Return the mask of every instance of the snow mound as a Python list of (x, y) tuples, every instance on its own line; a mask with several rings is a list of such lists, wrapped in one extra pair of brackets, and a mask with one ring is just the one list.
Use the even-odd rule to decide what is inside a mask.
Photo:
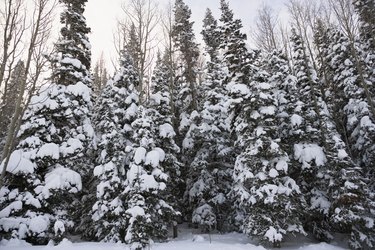
[(231, 87), (227, 86), (231, 89), (229, 89), (231, 94), (237, 94), (245, 96), (245, 95), (249, 95), (251, 93), (250, 90), (247, 85), (243, 84), (232, 84), (234, 85), (229, 86)]
[(127, 209), (126, 212), (127, 213), (129, 214), (134, 218), (138, 216), (144, 216), (145, 214), (145, 213), (144, 209), (139, 206), (134, 206), (134, 207)]
[(60, 248), (65, 249), (71, 248), (73, 245), (73, 243), (67, 239), (65, 237), (60, 243), (60, 244), (56, 246), (56, 248)]
[(8, 240), (4, 239), (0, 241), (0, 247), (4, 247), (4, 249), (8, 249), (13, 247), (14, 248), (19, 248), (28, 249), (32, 247), (32, 245), (24, 240), (22, 240), (13, 238)]
[(55, 234), (64, 233), (65, 231), (65, 227), (63, 222), (59, 220), (57, 220), (54, 224), (54, 230)]
[(195, 242), (204, 242), (205, 240), (203, 236), (199, 235), (194, 235), (192, 241)]
[(338, 152), (338, 158), (341, 159), (345, 159), (347, 156), (348, 158), (348, 156), (347, 152), (343, 149), (339, 149)]
[(11, 203), (6, 207), (4, 208), (0, 211), (0, 218), (4, 218), (9, 217), (12, 211), (19, 211), (21, 210), (23, 206), (21, 201), (15, 201)]
[(91, 89), (86, 85), (81, 82), (78, 82), (74, 85), (69, 85), (67, 88), (67, 92), (69, 92), (75, 96), (81, 96), (86, 102), (90, 102), (91, 100)]

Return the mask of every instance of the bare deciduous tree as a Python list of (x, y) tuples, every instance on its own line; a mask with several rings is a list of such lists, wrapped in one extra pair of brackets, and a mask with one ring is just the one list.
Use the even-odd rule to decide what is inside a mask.
[[(282, 45), (282, 49), (284, 52), (287, 59), (290, 70), (292, 71), (293, 68), (292, 65), (293, 65), (292, 46), (292, 45), (289, 38), (290, 36), (289, 32), (287, 28), (281, 24), (280, 24), (279, 28)], [(294, 72), (290, 72), (292, 73)]]
[(352, 3), (352, 0), (329, 0), (329, 6), (332, 10), (334, 14), (335, 18), (339, 26), (345, 35), (353, 42), (355, 37), (358, 32), (358, 19), (354, 9), (354, 7)]
[(118, 28), (119, 33), (115, 39), (116, 46), (119, 51), (128, 45), (129, 41), (126, 36), (130, 34), (132, 25), (134, 28), (137, 41), (135, 50), (138, 52), (137, 60), (136, 64), (138, 73), (140, 78), (140, 90), (141, 94), (148, 89), (148, 86), (144, 86), (149, 80), (149, 73), (153, 63), (155, 54), (155, 50), (158, 44), (158, 36), (157, 29), (160, 19), (160, 15), (158, 7), (155, 1), (151, 0), (130, 0), (128, 4), (123, 4), (122, 9), (125, 15), (124, 19), (118, 22)]
[(29, 31), (30, 36), (21, 37), (29, 42), (24, 41), (22, 42), (27, 43), (27, 48), (25, 58), (25, 65), (23, 73), (20, 77), (20, 87), (13, 116), (8, 128), (6, 140), (3, 151), (2, 158), (4, 162), (0, 182), (0, 186), (2, 185), (12, 149), (14, 146), (17, 132), (18, 132), (23, 114), (30, 102), (32, 96), (36, 89), (45, 66), (47, 62), (44, 56), (48, 50), (47, 42), (50, 36), (53, 19), (53, 11), (57, 3), (55, 0), (34, 0), (33, 10), (33, 14), (28, 28), (24, 30), (24, 32)]
[(255, 23), (255, 28), (252, 33), (252, 37), (254, 41), (258, 48), (268, 52), (271, 52), (280, 48), (280, 42), (279, 36), (277, 31), (278, 19), (278, 15), (274, 14), (273, 9), (269, 6), (264, 4), (258, 11), (258, 14)]
[(106, 63), (104, 58), (104, 54), (102, 52), (101, 55), (94, 67), (93, 78), (94, 76), (93, 83), (93, 87), (95, 94), (99, 95), (100, 91), (104, 88), (106, 83), (107, 83), (108, 77), (108, 72), (106, 67)]
[(26, 13), (26, 9), (24, 5), (22, 0), (11, 0), (7, 1), (3, 1), (2, 5), (0, 9), (0, 24), (2, 27), (1, 42), (0, 77), (0, 91), (1, 101), (0, 110), (1, 106), (5, 105), (5, 99), (7, 98), (8, 84), (10, 77), (12, 71), (19, 56), (20, 51), (22, 51), (22, 39), (26, 29), (25, 17)]
[(302, 37), (304, 45), (308, 53), (308, 55), (311, 59), (313, 63), (314, 68), (317, 69), (316, 60), (316, 56), (314, 52), (313, 36), (316, 32), (316, 24), (319, 19), (328, 22), (330, 21), (325, 19), (330, 17), (327, 14), (325, 3), (324, 1), (308, 0), (290, 0), (287, 5), (290, 15), (292, 25), (293, 25), (298, 33), (298, 35)]

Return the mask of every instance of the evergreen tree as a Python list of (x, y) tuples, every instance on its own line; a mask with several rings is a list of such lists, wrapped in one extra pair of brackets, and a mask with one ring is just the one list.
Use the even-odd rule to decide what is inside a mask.
[(176, 133), (173, 126), (173, 121), (174, 115), (172, 111), (172, 97), (170, 89), (170, 78), (173, 77), (173, 73), (168, 64), (168, 56), (166, 52), (163, 57), (158, 56), (158, 57), (151, 81), (151, 94), (148, 107), (154, 114), (153, 118), (154, 126), (158, 130), (154, 136), (155, 145), (163, 150), (165, 154), (165, 158), (163, 164), (166, 173), (169, 176), (167, 188), (163, 197), (166, 197), (166, 201), (178, 211), (182, 211), (184, 205), (181, 198), (183, 197), (184, 187), (184, 180), (181, 172), (182, 170), (182, 164), (178, 158), (180, 150), (175, 141)]
[[(195, 35), (193, 29), (193, 22), (191, 20), (191, 9), (185, 4), (183, 0), (176, 0), (173, 11), (174, 11), (174, 22), (171, 33), (176, 51), (177, 58), (176, 67), (176, 71), (174, 79), (173, 94), (173, 103), (175, 119), (174, 125), (175, 131), (177, 134), (175, 138), (177, 144), (181, 149), (179, 158), (183, 165), (181, 172), (182, 176), (186, 176), (187, 168), (190, 164), (193, 153), (188, 146), (191, 142), (192, 138), (189, 132), (190, 127), (194, 126), (198, 115), (197, 111), (199, 108), (198, 98), (199, 96), (197, 84), (197, 63), (199, 55), (199, 50), (198, 45), (195, 40)], [(182, 212), (183, 216), (190, 214), (186, 210), (187, 206), (185, 205)]]
[[(363, 93), (362, 95), (367, 99), (361, 98), (364, 102), (357, 111), (353, 110), (355, 108), (354, 103), (351, 105), (352, 113), (363, 113), (361, 114), (356, 114), (358, 127), (351, 135), (357, 137), (355, 142), (353, 144), (360, 159), (365, 167), (365, 171), (370, 175), (370, 179), (374, 177), (374, 171), (373, 167), (375, 162), (374, 154), (375, 146), (373, 142), (375, 139), (375, 83), (375, 73), (373, 69), (375, 68), (375, 22), (373, 16), (375, 9), (375, 4), (374, 0), (353, 0), (354, 7), (359, 17), (359, 28), (360, 34), (359, 41), (353, 45), (351, 51), (352, 55), (350, 59), (351, 61), (355, 65), (358, 79), (357, 84)], [(374, 191), (375, 187), (371, 190)], [(349, 120), (350, 122), (354, 120)]]
[[(221, 8), (221, 25), (219, 26), (220, 32), (219, 41), (223, 56), (222, 60), (228, 72), (225, 77), (223, 84), (227, 90), (227, 94), (228, 98), (225, 104), (227, 111), (228, 117), (226, 121), (229, 130), (233, 148), (233, 154), (236, 156), (245, 149), (245, 145), (240, 143), (245, 130), (248, 125), (245, 113), (249, 107), (248, 105), (251, 95), (249, 88), (251, 74), (255, 74), (256, 68), (251, 66), (251, 61), (255, 61), (255, 54), (251, 55), (246, 46), (246, 35), (241, 32), (242, 24), (239, 19), (234, 19), (233, 12), (226, 1), (222, 0), (220, 1)], [(244, 211), (239, 204), (234, 204), (233, 213), (230, 217), (232, 226), (238, 230), (242, 227), (244, 216)], [(231, 193), (230, 198), (236, 198), (235, 192)]]
[(5, 94), (5, 98), (2, 98), (2, 102), (0, 106), (1, 113), (0, 128), (1, 126), (0, 133), (0, 152), (2, 152), (5, 141), (2, 141), (5, 139), (8, 128), (11, 122), (11, 120), (15, 110), (16, 102), (22, 82), (22, 77), (24, 74), (25, 66), (23, 61), (18, 61), (11, 75), (9, 82), (6, 87)]
[[(344, 119), (346, 126), (348, 140), (351, 146), (352, 157), (356, 161), (357, 165), (363, 166), (366, 174), (369, 178), (373, 173), (372, 167), (374, 160), (375, 123), (371, 111), (366, 92), (362, 85), (355, 62), (349, 40), (340, 32), (336, 31), (332, 36), (331, 52), (328, 57), (333, 73), (333, 81), (337, 89), (336, 101), (343, 110), (338, 110), (345, 115)], [(375, 185), (371, 184), (372, 188)]]
[(224, 0), (220, 0), (221, 17), (220, 20), (223, 23), (220, 27), (221, 31), (220, 40), (220, 47), (224, 52), (224, 58), (223, 58), (227, 65), (229, 72), (229, 77), (232, 81), (245, 84), (249, 82), (249, 77), (252, 72), (249, 62), (253, 61), (256, 57), (257, 52), (253, 51), (249, 52), (246, 46), (246, 42), (247, 36), (241, 31), (242, 27), (242, 22), (238, 19), (234, 19), (233, 11), (229, 8), (229, 4)]
[(61, 36), (55, 46), (56, 53), (50, 59), (52, 63), (53, 70), (52, 77), (53, 81), (59, 84), (67, 86), (81, 82), (91, 87), (90, 67), (91, 61), (91, 46), (87, 36), (91, 30), (86, 24), (86, 20), (83, 15), (85, 4), (88, 0), (58, 0), (65, 8), (60, 17), (60, 22), (63, 26), (60, 32)]
[[(130, 27), (129, 33), (128, 35), (128, 39), (126, 42), (126, 49), (128, 52), (133, 62), (135, 68), (138, 74), (139, 76), (140, 74), (140, 62), (141, 52), (139, 51), (139, 47), (138, 42), (139, 44), (139, 40), (134, 23)], [(139, 88), (138, 91), (142, 91), (143, 90)]]
[(243, 210), (244, 217), (243, 228), (244, 232), (250, 235), (258, 237), (263, 241), (271, 243), (275, 246), (279, 246), (286, 234), (297, 233), (305, 234), (300, 218), (300, 189), (295, 180), (289, 176), (289, 157), (282, 147), (278, 132), (278, 121), (276, 117), (278, 107), (275, 77), (260, 68), (258, 72), (254, 75), (248, 91), (251, 97), (246, 105), (245, 112), (242, 116), (247, 125), (243, 130), (236, 143), (245, 149), (237, 156), (234, 171), (234, 187), (232, 193), (236, 199), (235, 204)]
[(206, 43), (206, 52), (211, 56), (207, 66), (207, 76), (201, 87), (203, 95), (203, 105), (202, 110), (199, 114), (199, 119), (198, 123), (190, 128), (189, 133), (193, 140), (189, 147), (194, 149), (193, 160), (189, 168), (187, 184), (187, 194), (189, 198), (190, 209), (192, 212), (192, 222), (202, 226), (202, 230), (209, 230), (215, 227), (220, 231), (229, 230), (230, 201), (228, 195), (231, 185), (232, 166), (234, 161), (230, 138), (229, 131), (226, 121), (227, 115), (225, 104), (227, 100), (227, 92), (224, 83), (225, 76), (223, 64), (220, 61), (218, 51), (219, 44), (218, 37), (219, 32), (217, 22), (212, 15), (211, 11), (208, 8), (204, 21), (202, 34)]
[[(179, 55), (178, 74), (176, 82), (177, 94), (175, 103), (176, 109), (176, 114), (181, 120), (180, 129), (184, 129), (186, 127), (183, 120), (188, 119), (191, 112), (197, 109), (198, 105), (196, 80), (197, 76), (197, 62), (199, 54), (198, 44), (195, 41), (195, 37), (193, 29), (193, 22), (190, 21), (191, 15), (191, 9), (185, 4), (183, 0), (176, 0), (174, 8), (174, 23), (172, 33), (173, 39), (175, 43), (175, 47), (178, 51)], [(182, 131), (182, 136), (184, 136), (184, 132)]]
[[(306, 56), (301, 40), (294, 36), (295, 69), (301, 101), (303, 105), (300, 137), (305, 142), (294, 144), (294, 158), (302, 163), (300, 182), (303, 189), (308, 205), (310, 219), (309, 223), (313, 221), (311, 229), (315, 236), (323, 240), (328, 240), (332, 238), (329, 231), (338, 230), (342, 232), (351, 233), (349, 244), (351, 248), (358, 249), (362, 247), (371, 247), (373, 239), (373, 226), (369, 226), (368, 221), (371, 216), (371, 202), (365, 197), (368, 192), (366, 191), (360, 169), (353, 162), (347, 152), (347, 147), (341, 139), (331, 114), (334, 110), (333, 105), (327, 105), (319, 90), (319, 81)], [(338, 85), (333, 87), (337, 78), (334, 73), (332, 85), (326, 89), (326, 100), (331, 100), (330, 93), (340, 90), (340, 84), (347, 82), (341, 78)], [(340, 69), (340, 75), (349, 73), (351, 71)], [(343, 46), (335, 44), (333, 48), (346, 48)], [(315, 159), (315, 165), (311, 164), (311, 159)], [(337, 63), (339, 58), (333, 59)], [(331, 73), (336, 71), (328, 69)], [(306, 149), (310, 151), (308, 156)], [(338, 98), (338, 102), (343, 101)]]
[(207, 8), (204, 19), (203, 20), (203, 28), (201, 33), (203, 37), (203, 39), (205, 43), (206, 44), (205, 49), (207, 53), (210, 57), (210, 61), (213, 62), (217, 62), (218, 58), (218, 53), (220, 46), (220, 31), (217, 20), (214, 17), (211, 10)]
[(93, 146), (92, 141), (94, 134), (90, 120), (91, 99), (90, 54), (90, 45), (87, 38), (87, 34), (90, 30), (86, 25), (83, 15), (86, 0), (61, 0), (63, 11), (61, 15), (61, 22), (64, 26), (61, 30), (61, 36), (56, 44), (56, 52), (51, 59), (53, 64), (52, 79), (52, 84), (41, 91), (39, 95), (33, 97), (24, 115), (18, 137), (19, 143), (11, 154), (6, 182), (1, 193), (1, 210), (3, 214), (1, 224), (1, 233), (8, 237), (16, 237), (35, 243), (45, 243), (50, 239), (60, 240), (68, 233), (74, 232), (77, 217), (81, 218), (79, 201), (82, 194), (82, 186), (91, 171), (88, 164), (87, 150)]
[(102, 241), (117, 242), (124, 241), (125, 231), (128, 225), (125, 214), (126, 206), (123, 191), (126, 187), (124, 185), (126, 178), (126, 172), (129, 168), (131, 149), (134, 143), (132, 140), (133, 131), (131, 125), (136, 118), (139, 100), (138, 93), (136, 89), (138, 85), (138, 77), (130, 57), (124, 50), (120, 62), (120, 68), (113, 78), (107, 84), (97, 102), (94, 119), (94, 123), (98, 138), (98, 155), (94, 172), (96, 179), (96, 201), (93, 206), (92, 215), (95, 227), (94, 230), (95, 238)]
[(332, 235), (329, 232), (329, 224), (327, 219), (330, 203), (326, 189), (332, 177), (327, 168), (327, 158), (325, 154), (323, 126), (320, 115), (321, 109), (320, 105), (324, 102), (319, 87), (319, 80), (310, 60), (307, 55), (304, 43), (300, 36), (293, 29), (292, 34), (294, 67), (294, 71), (296, 75), (297, 93), (297, 99), (294, 104), (294, 113), (291, 117), (291, 128), (290, 133), (297, 137), (293, 143), (294, 151), (294, 158), (298, 163), (296, 170), (297, 182), (300, 187), (305, 199), (307, 203), (305, 209), (305, 226), (310, 231), (320, 240), (328, 241), (332, 239)]
[[(349, 243), (350, 247), (354, 249), (359, 249), (373, 246), (374, 242), (374, 228), (368, 222), (373, 215), (371, 182), (369, 187), (365, 184), (361, 167), (360, 169), (361, 161), (353, 162), (345, 144), (335, 132), (334, 125), (325, 122), (333, 134), (327, 136), (327, 138), (334, 138), (334, 141), (327, 140), (326, 145), (331, 151), (336, 152), (336, 155), (327, 154), (328, 161), (331, 157), (331, 166), (335, 182), (330, 183), (330, 196), (332, 200), (331, 216), (334, 229), (343, 232), (352, 234)], [(329, 32), (330, 42), (329, 49), (325, 59), (328, 63), (329, 70), (332, 72), (332, 83), (328, 91), (332, 96), (335, 105), (329, 105), (327, 109), (331, 112), (338, 112), (342, 113), (342, 121), (346, 126), (347, 140), (352, 146), (353, 155), (357, 154), (359, 145), (366, 141), (367, 150), (371, 150), (372, 141), (363, 140), (362, 135), (366, 138), (371, 138), (371, 131), (370, 127), (362, 126), (360, 122), (361, 118), (369, 115), (366, 103), (366, 98), (363, 90), (360, 86), (358, 74), (352, 57), (350, 42), (339, 30), (334, 29)], [(368, 176), (368, 171), (363, 172)]]
[[(358, 13), (360, 22), (360, 32), (361, 38), (365, 45), (368, 49), (372, 49), (373, 53), (375, 49), (375, 22), (373, 16), (373, 14), (375, 10), (375, 4), (374, 0), (353, 0), (353, 3), (357, 13)], [(374, 61), (374, 59), (369, 58), (371, 59), (370, 60)], [(375, 55), (370, 55), (373, 56)]]
[(164, 166), (164, 162), (167, 158), (164, 150), (156, 146), (155, 136), (161, 132), (154, 122), (157, 118), (158, 113), (151, 109), (140, 107), (138, 117), (132, 124), (134, 131), (133, 139), (135, 140), (133, 155), (125, 184), (124, 194), (127, 198), (127, 203), (126, 218), (128, 222), (128, 226), (126, 230), (125, 242), (131, 245), (131, 249), (143, 249), (153, 240), (167, 240), (168, 226), (174, 219), (176, 212), (172, 206), (164, 198), (164, 193), (168, 188), (168, 183), (169, 177)]

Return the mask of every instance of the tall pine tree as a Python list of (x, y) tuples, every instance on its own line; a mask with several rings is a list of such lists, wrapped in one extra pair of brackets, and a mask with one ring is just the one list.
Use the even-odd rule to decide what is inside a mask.
[(94, 134), (90, 119), (91, 103), (90, 46), (87, 35), (90, 31), (83, 15), (86, 0), (60, 0), (63, 8), (60, 21), (63, 25), (59, 39), (55, 46), (55, 54), (51, 57), (52, 65), (52, 83), (31, 99), (30, 104), (24, 115), (18, 138), (19, 142), (10, 158), (6, 183), (1, 192), (1, 232), (8, 237), (16, 237), (35, 243), (45, 243), (52, 238), (60, 241), (65, 234), (73, 232), (81, 215), (77, 209), (79, 207), (84, 183), (91, 171), (88, 158), (88, 149), (92, 147)]
[(131, 149), (134, 143), (132, 139), (133, 131), (131, 124), (136, 119), (138, 107), (139, 98), (137, 90), (138, 82), (138, 76), (132, 62), (132, 60), (125, 50), (120, 59), (120, 68), (113, 78), (108, 83), (104, 89), (96, 104), (94, 123), (98, 139), (98, 154), (94, 174), (96, 177), (96, 199), (92, 212), (92, 218), (94, 222), (94, 234), (96, 239), (111, 242), (123, 242), (128, 223), (125, 218), (126, 202), (123, 192), (125, 188), (126, 173), (129, 168), (131, 153)]
[(232, 181), (231, 180), (233, 160), (233, 149), (231, 145), (229, 130), (226, 122), (227, 112), (225, 105), (227, 100), (227, 93), (224, 78), (225, 80), (224, 65), (220, 61), (220, 57), (218, 52), (219, 46), (219, 30), (217, 22), (212, 15), (211, 11), (208, 8), (203, 24), (203, 29), (202, 33), (206, 46), (206, 51), (210, 60), (207, 64), (207, 76), (201, 87), (203, 102), (202, 109), (199, 114), (199, 120), (196, 126), (192, 126), (189, 132), (194, 142), (189, 146), (194, 149), (193, 160), (189, 168), (187, 182), (187, 193), (189, 200), (189, 204), (192, 215), (192, 222), (201, 226), (203, 230), (209, 230), (215, 228), (221, 231), (229, 230), (230, 200), (228, 196)]

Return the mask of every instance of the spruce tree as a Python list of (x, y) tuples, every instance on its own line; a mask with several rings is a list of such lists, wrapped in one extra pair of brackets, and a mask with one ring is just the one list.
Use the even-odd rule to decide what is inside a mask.
[[(304, 42), (298, 34), (293, 29), (292, 34), (294, 67), (294, 71), (296, 76), (296, 81), (298, 100), (294, 103), (295, 107), (295, 113), (291, 118), (291, 133), (298, 137), (293, 144), (294, 150), (294, 158), (298, 163), (296, 170), (297, 182), (300, 187), (305, 199), (307, 203), (304, 209), (306, 212), (304, 222), (307, 230), (311, 231), (319, 240), (329, 241), (333, 238), (329, 231), (329, 225), (327, 217), (330, 206), (330, 202), (326, 191), (326, 187), (332, 177), (329, 173), (326, 166), (327, 160), (324, 148), (324, 137), (322, 120), (320, 119), (321, 105), (323, 101), (319, 86), (319, 80), (310, 60), (307, 55)], [(306, 152), (310, 152), (309, 156)]]
[(173, 126), (174, 115), (172, 109), (172, 99), (170, 81), (171, 77), (173, 77), (173, 73), (168, 64), (168, 56), (166, 52), (162, 58), (159, 54), (151, 81), (151, 93), (148, 107), (154, 114), (153, 118), (155, 128), (158, 129), (154, 137), (156, 147), (162, 148), (165, 154), (165, 158), (163, 162), (163, 166), (167, 175), (169, 176), (167, 188), (164, 193), (167, 202), (178, 211), (184, 211), (182, 199), (184, 192), (184, 178), (182, 175), (182, 164), (179, 160), (180, 149), (175, 140), (177, 134)]
[[(140, 77), (140, 69), (141, 53), (139, 50), (139, 38), (134, 24), (131, 24), (127, 40), (126, 41), (125, 49), (127, 50), (132, 60), (137, 73)], [(137, 85), (137, 89), (140, 94), (143, 90), (143, 86), (140, 86), (140, 83), (138, 87)]]
[(208, 231), (216, 227), (220, 231), (224, 231), (229, 230), (230, 201), (228, 195), (231, 185), (232, 166), (234, 161), (228, 126), (226, 122), (227, 112), (225, 105), (227, 98), (227, 93), (224, 82), (225, 77), (224, 66), (220, 61), (218, 52), (219, 44), (218, 37), (219, 31), (217, 22), (208, 8), (204, 21), (202, 33), (206, 44), (206, 51), (210, 58), (207, 67), (207, 76), (201, 87), (202, 91), (203, 105), (202, 109), (199, 114), (199, 120), (196, 126), (192, 126), (189, 131), (194, 142), (189, 146), (194, 149), (193, 160), (189, 168), (187, 183), (187, 194), (189, 198), (189, 204), (192, 215), (192, 222), (201, 226), (203, 230)]
[(94, 123), (98, 139), (98, 155), (96, 161), (96, 166), (94, 171), (96, 188), (95, 187), (96, 198), (92, 210), (92, 217), (94, 224), (94, 235), (97, 240), (111, 242), (123, 242), (128, 223), (125, 218), (126, 202), (123, 192), (125, 188), (126, 173), (129, 168), (131, 153), (131, 149), (134, 143), (132, 139), (133, 131), (131, 124), (136, 119), (139, 99), (137, 90), (138, 82), (138, 77), (129, 54), (124, 50), (120, 59), (120, 68), (113, 78), (108, 82), (96, 104), (95, 109)]
[[(301, 120), (301, 137), (303, 143), (294, 144), (294, 157), (302, 163), (299, 181), (307, 201), (311, 227), (309, 228), (319, 240), (329, 240), (333, 237), (329, 233), (335, 230), (352, 234), (349, 243), (350, 247), (356, 249), (373, 245), (373, 230), (368, 221), (371, 216), (372, 204), (366, 197), (367, 193), (360, 170), (352, 160), (347, 152), (347, 147), (337, 130), (337, 126), (331, 114), (334, 110), (334, 105), (327, 105), (320, 90), (321, 85), (316, 73), (311, 67), (304, 51), (303, 44), (298, 36), (294, 36), (295, 71), (297, 76), (297, 85), (303, 105)], [(327, 69), (332, 75), (332, 84), (324, 89), (326, 94), (326, 100), (331, 101), (330, 94), (340, 90), (340, 85), (347, 81), (336, 82), (337, 78), (333, 69)], [(348, 73), (352, 71), (341, 68), (339, 71), (341, 76), (343, 72)], [(338, 49), (346, 48), (335, 43), (334, 48)], [(333, 60), (339, 62), (338, 52)], [(337, 102), (343, 102), (339, 97)], [(345, 64), (350, 65), (349, 60)], [(308, 155), (306, 149), (310, 150)], [(328, 58), (324, 61), (329, 62)]]
[[(373, 246), (374, 242), (374, 228), (368, 223), (373, 214), (373, 206), (371, 190), (374, 187), (367, 180), (371, 180), (368, 175), (368, 171), (363, 171), (360, 160), (354, 161), (357, 153), (356, 147), (366, 141), (367, 145), (366, 150), (371, 150), (371, 141), (365, 140), (361, 137), (371, 138), (371, 128), (365, 126), (361, 126), (359, 120), (369, 114), (369, 110), (366, 108), (366, 98), (363, 90), (360, 86), (359, 79), (356, 68), (353, 62), (350, 43), (349, 39), (344, 36), (340, 30), (333, 29), (329, 32), (330, 42), (328, 52), (325, 59), (328, 63), (329, 70), (332, 74), (332, 83), (327, 92), (331, 93), (332, 97), (328, 96), (328, 100), (333, 99), (335, 103), (334, 105), (328, 105), (327, 110), (332, 113), (337, 112), (341, 113), (342, 121), (345, 125), (345, 135), (348, 143), (352, 143), (352, 151), (348, 150), (348, 146), (340, 138), (335, 131), (334, 125), (326, 122), (330, 132), (326, 137), (332, 140), (326, 140), (326, 145), (330, 151), (336, 152), (336, 155), (327, 154), (328, 161), (331, 157), (331, 167), (335, 181), (331, 183), (329, 191), (332, 200), (331, 215), (332, 224), (334, 229), (343, 232), (352, 234), (348, 245), (353, 249), (359, 249)], [(360, 133), (353, 131), (360, 130)]]
[(241, 31), (242, 27), (242, 23), (240, 19), (234, 19), (233, 11), (229, 8), (229, 4), (224, 0), (220, 0), (220, 4), (221, 14), (220, 20), (222, 24), (220, 27), (221, 30), (220, 35), (220, 47), (224, 52), (224, 58), (223, 58), (227, 65), (229, 72), (229, 78), (236, 82), (246, 84), (249, 80), (249, 76), (252, 72), (249, 61), (250, 62), (255, 59), (257, 53), (254, 51), (249, 51), (246, 46), (246, 42), (247, 36)]
[(3, 148), (5, 141), (6, 134), (16, 107), (15, 101), (20, 93), (20, 88), (22, 83), (22, 79), (21, 79), (24, 74), (25, 66), (23, 61), (18, 61), (11, 75), (9, 82), (4, 90), (1, 106), (0, 104), (1, 115), (0, 126), (1, 127), (0, 132), (0, 152), (3, 152)]
[(244, 216), (243, 227), (244, 232), (252, 236), (259, 237), (261, 241), (272, 243), (275, 246), (279, 246), (287, 234), (305, 233), (300, 218), (300, 189), (295, 180), (290, 177), (290, 158), (283, 148), (279, 137), (277, 113), (278, 107), (276, 85), (275, 77), (262, 69), (263, 63), (259, 63), (259, 70), (251, 79), (249, 90), (251, 97), (246, 104), (245, 114), (241, 115), (247, 124), (236, 143), (245, 149), (237, 156), (234, 171), (234, 187), (232, 193), (236, 197), (235, 204), (243, 209)]
[(217, 62), (218, 58), (219, 51), (220, 45), (220, 31), (217, 20), (214, 17), (211, 10), (207, 8), (204, 19), (203, 20), (203, 28), (201, 32), (204, 41), (206, 45), (205, 48), (206, 52), (209, 56), (211, 62)]
[(193, 28), (193, 23), (195, 22), (190, 21), (191, 17), (191, 9), (185, 4), (183, 0), (176, 0), (174, 8), (174, 23), (172, 33), (173, 39), (175, 43), (175, 47), (178, 51), (179, 57), (179, 69), (178, 80), (176, 81), (178, 92), (176, 103), (177, 115), (181, 115), (181, 119), (188, 117), (192, 111), (197, 109), (198, 105), (196, 80), (197, 76), (197, 61), (199, 54), (198, 44), (196, 43)]
[(140, 106), (137, 119), (132, 124), (134, 131), (133, 140), (135, 141), (133, 153), (126, 179), (124, 194), (126, 197), (126, 205), (127, 209), (125, 212), (128, 223), (125, 236), (125, 242), (131, 245), (131, 249), (142, 249), (151, 243), (152, 240), (156, 240), (163, 241), (167, 239), (168, 233), (168, 226), (174, 219), (177, 213), (171, 205), (164, 198), (164, 193), (168, 188), (169, 177), (164, 166), (164, 162), (166, 159), (166, 154), (164, 150), (156, 146), (155, 135), (160, 133), (159, 127), (155, 126), (154, 120), (157, 120), (158, 112)]
[[(255, 61), (255, 54), (250, 53), (247, 49), (246, 44), (246, 35), (241, 30), (242, 24), (239, 19), (234, 19), (233, 12), (226, 1), (221, 0), (221, 19), (220, 17), (221, 24), (219, 27), (220, 33), (219, 40), (220, 46), (223, 56), (222, 60), (224, 63), (225, 68), (228, 72), (223, 80), (223, 84), (228, 92), (227, 93), (228, 98), (225, 104), (227, 111), (228, 117), (226, 121), (230, 134), (230, 139), (233, 146), (233, 155), (236, 156), (244, 150), (244, 146), (241, 142), (244, 131), (248, 125), (245, 113), (249, 107), (248, 105), (251, 95), (249, 87), (251, 74), (255, 74), (256, 68), (251, 66), (251, 61)], [(237, 230), (241, 229), (244, 217), (244, 211), (240, 205), (235, 203), (230, 218), (232, 226)], [(235, 198), (235, 192), (231, 192), (230, 199)]]
[[(372, 0), (353, 0), (354, 7), (359, 17), (359, 40), (352, 46), (351, 51), (352, 55), (350, 59), (356, 68), (358, 79), (356, 83), (364, 93), (361, 95), (367, 99), (360, 98), (367, 103), (365, 104), (361, 105), (362, 112), (353, 110), (350, 112), (362, 113), (357, 119), (360, 124), (354, 133), (357, 141), (353, 143), (357, 154), (365, 168), (366, 173), (370, 174), (369, 178), (373, 179), (374, 175), (373, 167), (375, 162), (374, 152), (375, 144), (370, 142), (375, 140), (375, 87), (375, 73), (373, 69), (375, 68), (375, 24), (373, 14), (375, 10), (375, 2)], [(366, 132), (360, 132), (360, 130), (368, 131)], [(374, 191), (375, 187), (371, 190)], [(364, 137), (363, 134), (367, 134)], [(365, 105), (368, 107), (363, 107)]]
[[(361, 38), (365, 45), (368, 49), (372, 49), (373, 53), (375, 49), (375, 22), (373, 16), (373, 14), (375, 10), (375, 2), (372, 0), (353, 0), (353, 3), (356, 11), (359, 17), (360, 25), (360, 32)], [(372, 60), (373, 62), (373, 59), (369, 59)]]
[[(183, 0), (176, 0), (173, 11), (174, 11), (174, 22), (171, 33), (176, 51), (177, 60), (176, 65), (176, 70), (172, 89), (173, 105), (173, 109), (175, 118), (174, 127), (177, 134), (175, 139), (177, 144), (181, 149), (179, 158), (183, 165), (182, 172), (182, 176), (186, 176), (187, 166), (190, 164), (193, 152), (189, 146), (192, 141), (191, 135), (189, 132), (190, 128), (195, 126), (198, 113), (199, 105), (198, 98), (199, 96), (197, 84), (197, 62), (199, 55), (199, 50), (198, 45), (195, 40), (195, 35), (193, 29), (194, 22), (191, 21), (191, 9), (185, 4)], [(190, 213), (186, 211), (181, 211), (184, 216)], [(184, 204), (184, 210), (188, 207)], [(185, 189), (182, 185), (181, 188)]]
[(24, 115), (18, 136), (19, 143), (11, 154), (6, 182), (1, 193), (1, 233), (8, 237), (16, 237), (35, 243), (45, 243), (50, 239), (60, 240), (68, 233), (72, 233), (77, 225), (75, 219), (82, 216), (77, 209), (80, 205), (79, 201), (82, 195), (83, 185), (91, 170), (86, 157), (88, 149), (93, 146), (92, 142), (94, 134), (90, 119), (91, 101), (90, 48), (87, 35), (90, 30), (87, 26), (83, 14), (86, 0), (60, 0), (63, 8), (60, 20), (63, 26), (55, 49), (56, 53), (51, 57), (52, 65), (52, 82), (50, 86), (44, 88), (39, 95), (33, 97)]

